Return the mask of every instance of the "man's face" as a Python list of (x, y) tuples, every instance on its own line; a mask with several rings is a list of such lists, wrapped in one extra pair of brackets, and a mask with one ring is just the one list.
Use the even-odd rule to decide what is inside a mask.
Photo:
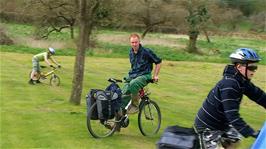
[(138, 38), (136, 37), (131, 37), (130, 40), (131, 47), (135, 50), (134, 51), (138, 52), (136, 51), (138, 51), (140, 42)]
[[(237, 68), (242, 75), (248, 77), (246, 78), (251, 79), (254, 75), (257, 69), (257, 64), (255, 63), (249, 63), (246, 67), (246, 64), (239, 64), (238, 63)], [(246, 76), (245, 72), (246, 74), (246, 68), (247, 70), (247, 76)]]

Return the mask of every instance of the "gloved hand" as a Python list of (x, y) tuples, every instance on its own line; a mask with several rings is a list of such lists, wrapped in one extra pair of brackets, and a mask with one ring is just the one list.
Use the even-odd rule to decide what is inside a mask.
[(251, 135), (253, 138), (257, 138), (259, 136), (260, 130), (259, 130), (257, 131), (256, 131)]

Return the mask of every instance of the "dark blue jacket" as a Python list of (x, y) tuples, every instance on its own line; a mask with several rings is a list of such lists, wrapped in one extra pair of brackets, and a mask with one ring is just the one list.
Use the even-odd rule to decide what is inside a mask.
[(129, 72), (129, 77), (133, 79), (139, 76), (151, 73), (153, 68), (153, 63), (157, 64), (161, 63), (162, 60), (158, 57), (156, 55), (153, 51), (147, 48), (142, 47), (140, 44), (138, 52), (135, 54), (133, 51), (133, 49), (130, 50), (129, 56), (131, 65), (131, 69)]
[(250, 99), (262, 106), (266, 109), (266, 95), (264, 91), (257, 87), (251, 82), (243, 77), (233, 65), (229, 65), (225, 67), (223, 79), (216, 84), (216, 85), (209, 93), (201, 108), (199, 110), (197, 115), (195, 119), (195, 127), (199, 130), (206, 128), (213, 130), (221, 130), (223, 131), (227, 129), (229, 124), (233, 126), (245, 137), (249, 137), (255, 131), (241, 118), (239, 113), (240, 105), (243, 95), (245, 95)]

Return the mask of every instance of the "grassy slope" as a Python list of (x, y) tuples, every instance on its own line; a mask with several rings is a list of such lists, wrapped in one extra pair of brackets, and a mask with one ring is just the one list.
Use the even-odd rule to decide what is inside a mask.
[[(1, 60), (1, 92), (0, 96), (1, 106), (1, 144), (0, 148), (96, 148), (103, 149), (108, 148), (121, 149), (126, 148), (130, 149), (141, 148), (155, 148), (155, 143), (159, 138), (164, 128), (169, 125), (173, 125), (177, 124), (185, 126), (191, 126), (195, 115), (203, 100), (210, 89), (220, 78), (224, 64), (205, 63), (193, 62), (178, 62), (164, 61), (160, 76), (161, 79), (159, 85), (150, 85), (149, 87), (152, 93), (151, 97), (155, 99), (159, 104), (161, 109), (163, 118), (160, 133), (154, 137), (143, 137), (140, 133), (137, 126), (137, 116), (133, 114), (130, 118), (130, 126), (114, 136), (104, 139), (94, 139), (88, 133), (86, 127), (86, 110), (85, 99), (83, 98), (80, 106), (73, 106), (68, 103), (71, 89), (71, 82), (73, 71), (74, 57), (66, 56), (58, 56), (57, 59), (63, 64), (63, 69), (59, 72), (62, 82), (61, 86), (57, 87), (52, 87), (46, 83), (34, 86), (27, 85), (28, 77), (28, 72), (31, 68), (31, 54), (24, 54), (0, 52)], [(86, 65), (83, 96), (84, 98), (88, 90), (92, 88), (104, 88), (108, 84), (106, 80), (109, 77), (113, 77), (122, 78), (128, 70), (129, 65), (127, 59), (94, 58), (86, 57)], [(257, 129), (261, 127), (266, 118), (264, 109), (254, 105), (256, 104), (244, 98), (242, 105), (241, 115), (250, 125)], [(258, 71), (253, 81), (264, 90), (266, 90), (266, 66), (260, 66)], [(243, 140), (241, 148), (247, 148), (252, 144), (253, 138)]]

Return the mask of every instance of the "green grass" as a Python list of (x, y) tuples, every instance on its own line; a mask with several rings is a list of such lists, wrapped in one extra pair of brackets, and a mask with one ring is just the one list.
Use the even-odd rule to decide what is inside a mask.
[[(85, 96), (88, 91), (93, 88), (104, 88), (109, 84), (106, 80), (110, 77), (122, 78), (127, 72), (130, 66), (127, 58), (112, 58), (86, 57), (85, 72), (81, 105), (77, 106), (71, 105), (68, 100), (70, 95), (74, 61), (74, 56), (57, 56), (56, 58), (63, 66), (61, 70), (58, 74), (61, 78), (61, 84), (58, 88), (49, 86), (47, 81), (42, 84), (32, 86), (27, 84), (28, 78), (28, 73), (31, 69), (31, 59), (33, 54), (22, 53), (0, 52), (1, 61), (0, 94), (1, 124), (0, 148), (70, 148), (68, 149), (77, 148), (122, 149), (126, 148), (131, 149), (140, 148), (151, 149), (155, 148), (155, 143), (159, 140), (164, 128), (170, 125), (192, 126), (195, 115), (209, 91), (221, 77), (221, 73), (223, 72), (224, 64), (200, 62), (168, 61), (163, 61), (160, 77), (160, 81), (158, 85), (149, 85), (151, 96), (160, 106), (162, 113), (162, 126), (158, 134), (153, 137), (146, 137), (142, 136), (138, 129), (137, 122), (137, 115), (130, 115), (130, 124), (128, 128), (122, 129), (120, 133), (116, 133), (111, 137), (103, 139), (95, 139), (91, 137), (86, 128), (86, 109)], [(249, 100), (245, 96), (241, 106), (241, 115), (254, 129), (260, 129), (265, 120), (265, 110)], [(266, 65), (260, 65), (253, 82), (266, 91)], [(250, 147), (254, 140), (251, 138), (243, 139), (240, 149)]]
[[(204, 36), (199, 36), (197, 43), (198, 48), (205, 54), (203, 55), (197, 55), (186, 52), (185, 48), (188, 42), (188, 38), (177, 38), (176, 35), (157, 33), (150, 33), (145, 37), (144, 41), (149, 40), (155, 40), (147, 44), (144, 46), (152, 49), (165, 60), (176, 61), (192, 61), (205, 62), (226, 63), (229, 61), (228, 56), (234, 49), (242, 47), (247, 47), (255, 49), (258, 52), (262, 59), (261, 64), (266, 65), (266, 47), (265, 40), (258, 38), (253, 35), (249, 38), (236, 37), (226, 36), (210, 36), (211, 43), (207, 42)], [(30, 41), (22, 42), (18, 44), (10, 46), (0, 45), (0, 51), (7, 52), (11, 52), (28, 53), (35, 54), (45, 50), (49, 46), (53, 46), (53, 44), (59, 44), (57, 43), (53, 43), (54, 41), (62, 43), (66, 45), (66, 48), (63, 47), (57, 48), (57, 55), (73, 56), (76, 54), (76, 50), (74, 42), (70, 39), (69, 31), (65, 30), (61, 33), (54, 33), (50, 35), (48, 40), (42, 40), (39, 42), (47, 42), (47, 46), (44, 46), (44, 48), (39, 48), (29, 45), (33, 37), (34, 31), (34, 27), (27, 25), (9, 24), (1, 23), (7, 30), (8, 34), (12, 37), (20, 38), (25, 40), (29, 37), (31, 37)], [(119, 41), (110, 41), (98, 40), (95, 48), (87, 49), (86, 56), (100, 57), (127, 58), (130, 46), (128, 42), (120, 41), (117, 39)], [(96, 38), (97, 40), (97, 35), (100, 36), (110, 37), (114, 39), (124, 37), (121, 39), (128, 39), (130, 32), (110, 30), (103, 30), (105, 29), (95, 31)], [(218, 53), (212, 52), (216, 50), (219, 51)], [(75, 35), (77, 35), (77, 31), (76, 29)], [(156, 43), (159, 41), (161, 43)], [(70, 47), (67, 45), (71, 45)]]

